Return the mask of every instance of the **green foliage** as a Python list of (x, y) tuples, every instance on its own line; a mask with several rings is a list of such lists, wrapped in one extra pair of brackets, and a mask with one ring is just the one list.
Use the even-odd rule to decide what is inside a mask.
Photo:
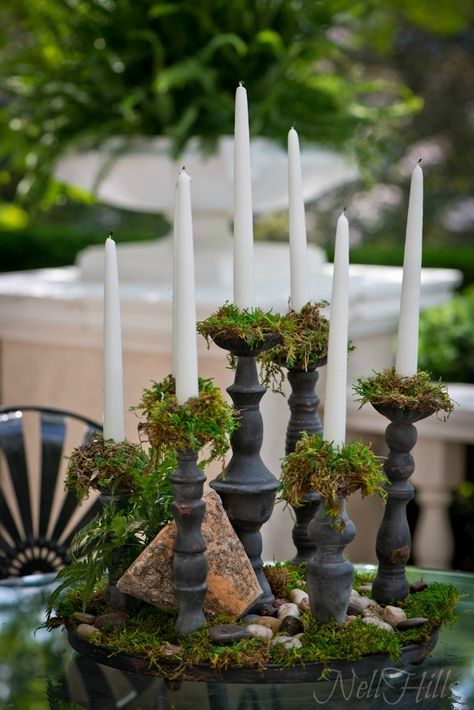
[(147, 438), (152, 448), (152, 456), (158, 461), (165, 457), (175, 457), (179, 450), (190, 449), (197, 451), (205, 446), (209, 446), (206, 457), (202, 460), (201, 465), (216, 459), (223, 459), (229, 447), (229, 436), (238, 424), (231, 406), (225, 402), (219, 389), (208, 379), (199, 378), (199, 395), (190, 399), (182, 405), (178, 404), (175, 394), (175, 381), (171, 375), (158, 382), (154, 382), (151, 388), (144, 389), (140, 403), (135, 408), (146, 420), (139, 423), (139, 429)]
[(281, 388), (284, 378), (283, 367), (307, 370), (326, 357), (327, 353), (329, 326), (328, 319), (319, 311), (328, 304), (324, 302), (314, 303), (309, 302), (299, 311), (290, 310), (280, 321), (280, 332), (283, 340), (273, 348), (262, 353), (258, 358), (262, 373), (262, 383), (267, 387), (271, 386), (274, 391), (282, 392)]
[(45, 207), (57, 198), (57, 187), (49, 182), (55, 159), (68, 148), (99, 145), (113, 136), (135, 137), (160, 134), (170, 136), (177, 153), (193, 135), (200, 138), (205, 148), (211, 148), (218, 136), (233, 132), (234, 92), (239, 81), (244, 81), (249, 90), (251, 130), (254, 135), (266, 135), (282, 142), (292, 121), (303, 138), (329, 145), (355, 147), (369, 159), (401, 119), (420, 106), (409, 90), (393, 80), (365, 75), (350, 46), (331, 37), (330, 28), (346, 30), (360, 16), (360, 7), (347, 0), (310, 1), (280, 0), (261, 2), (215, 0), (202, 4), (179, 0), (172, 2), (154, 0), (97, 2), (90, 0), (43, 0), (39, 3), (20, 0), (0, 6), (0, 90), (5, 98), (0, 109), (0, 151), (7, 161), (6, 169), (19, 180), (19, 194)]
[[(114, 551), (121, 548), (120, 565), (117, 573), (123, 572), (166, 524), (171, 521), (173, 496), (170, 476), (174, 469), (175, 462), (174, 457), (152, 462), (143, 454), (144, 468), (136, 467), (126, 473), (127, 481), (126, 493), (112, 499), (99, 514), (75, 535), (69, 550), (71, 562), (58, 573), (57, 578), (60, 584), (50, 598), (49, 607), (51, 612), (63, 592), (70, 589), (81, 589), (81, 607), (86, 608), (97, 587), (103, 579), (111, 563)], [(82, 497), (86, 480), (82, 479), (80, 487), (72, 480), (72, 487)], [(120, 476), (112, 487), (113, 491), (120, 492), (124, 478)], [(107, 485), (111, 479), (105, 478)]]
[[(452, 245), (447, 246), (424, 244), (423, 249), (423, 268), (449, 268), (456, 269), (462, 272), (462, 282), (464, 287), (474, 283), (474, 248), (467, 246), (463, 246), (457, 243), (454, 249)], [(384, 235), (377, 235), (377, 243), (372, 242), (351, 247), (350, 254), (351, 263), (396, 266), (403, 266), (404, 245), (402, 242), (396, 243), (396, 236), (392, 235), (384, 239)], [(334, 259), (333, 246), (331, 243), (327, 250), (329, 260)], [(406, 216), (402, 212), (402, 219)]]
[(424, 371), (418, 371), (416, 375), (409, 377), (400, 376), (393, 367), (366, 378), (360, 378), (353, 387), (356, 397), (361, 406), (369, 402), (375, 405), (382, 405), (402, 409), (413, 410), (427, 416), (442, 411), (448, 416), (454, 410), (454, 405), (448, 394), (446, 386), (439, 382), (433, 382), (429, 373)]
[(197, 331), (205, 338), (209, 346), (211, 340), (216, 338), (227, 339), (240, 339), (250, 346), (258, 347), (262, 344), (266, 335), (280, 333), (282, 317), (270, 311), (264, 311), (260, 308), (248, 309), (240, 309), (233, 304), (226, 303), (205, 320), (197, 323)]
[(369, 446), (360, 441), (352, 441), (339, 448), (315, 434), (309, 436), (304, 432), (294, 451), (283, 459), (280, 482), (280, 496), (294, 507), (303, 505), (305, 493), (315, 490), (322, 496), (326, 508), (334, 521), (338, 521), (340, 510), (339, 502), (341, 497), (346, 497), (359, 489), (363, 496), (371, 496), (378, 492), (384, 499), (385, 495), (384, 485), (386, 479), (381, 467), (381, 459), (377, 457)]
[(419, 341), (419, 359), (420, 367), (431, 372), (433, 377), (440, 378), (448, 382), (463, 382), (474, 383), (474, 284), (445, 304), (425, 311), (420, 316)]

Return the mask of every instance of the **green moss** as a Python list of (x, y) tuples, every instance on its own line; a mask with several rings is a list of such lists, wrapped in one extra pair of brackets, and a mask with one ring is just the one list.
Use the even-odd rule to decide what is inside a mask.
[(252, 309), (240, 309), (235, 305), (227, 303), (206, 319), (197, 324), (197, 330), (206, 340), (209, 346), (211, 340), (215, 338), (229, 339), (240, 338), (248, 345), (257, 347), (262, 344), (266, 335), (279, 333), (281, 328), (281, 316), (270, 311), (266, 312), (258, 308)]
[(199, 395), (180, 405), (176, 399), (174, 378), (170, 375), (161, 381), (153, 383), (152, 387), (143, 391), (141, 402), (134, 408), (146, 419), (139, 424), (139, 430), (148, 440), (156, 457), (160, 460), (164, 456), (175, 455), (179, 450), (190, 449), (197, 451), (208, 445), (207, 456), (203, 459), (202, 464), (224, 457), (229, 447), (229, 435), (237, 425), (232, 408), (223, 398), (219, 389), (208, 379), (199, 378)]
[(429, 373), (424, 371), (418, 371), (416, 375), (409, 377), (400, 376), (393, 367), (366, 378), (360, 378), (353, 387), (356, 397), (361, 406), (369, 402), (374, 405), (382, 405), (402, 409), (415, 410), (423, 414), (428, 415), (442, 411), (448, 416), (454, 410), (454, 405), (448, 394), (446, 386), (439, 382), (431, 382)]
[(308, 436), (305, 432), (296, 445), (295, 451), (289, 454), (283, 459), (280, 483), (280, 496), (295, 507), (303, 505), (305, 493), (315, 489), (323, 498), (326, 508), (335, 521), (339, 516), (339, 499), (360, 490), (363, 496), (371, 496), (378, 493), (385, 498), (384, 484), (386, 479), (381, 466), (380, 458), (375, 455), (369, 446), (359, 441), (350, 442), (340, 449), (316, 435)]
[[(401, 649), (408, 644), (424, 641), (442, 623), (452, 623), (456, 617), (454, 610), (459, 594), (451, 585), (432, 583), (423, 591), (411, 595), (400, 603), (409, 617), (422, 616), (429, 618), (428, 623), (416, 629), (392, 632), (365, 624), (360, 619), (338, 626), (333, 622), (321, 626), (309, 611), (302, 614), (305, 630), (301, 638), (302, 647), (298, 649), (284, 649), (282, 645), (271, 645), (268, 640), (257, 638), (244, 639), (225, 646), (215, 645), (210, 641), (206, 626), (183, 639), (178, 638), (175, 631), (176, 613), (164, 611), (145, 604), (122, 626), (98, 632), (92, 642), (109, 649), (111, 654), (124, 653), (145, 658), (151, 668), (159, 669), (163, 677), (176, 678), (187, 667), (205, 662), (218, 671), (233, 667), (245, 667), (261, 669), (268, 663), (277, 663), (282, 667), (291, 667), (312, 662), (320, 662), (326, 665), (335, 660), (357, 660), (371, 654), (386, 653), (395, 661), (400, 657)], [(73, 631), (78, 625), (72, 616), (74, 611), (81, 608), (81, 589), (79, 587), (66, 593), (56, 604), (57, 618), (49, 617), (47, 628), (55, 628), (64, 622)], [(270, 568), (286, 571), (287, 588), (302, 587), (302, 568), (288, 563), (280, 563)], [(103, 599), (103, 588), (95, 589), (87, 610), (95, 614), (103, 613), (106, 609)], [(373, 580), (374, 573), (356, 575), (356, 584)], [(209, 623), (225, 623), (232, 620), (222, 615)], [(176, 653), (169, 655), (169, 644), (176, 646)], [(267, 566), (266, 573), (271, 569)]]
[(265, 386), (282, 393), (281, 387), (285, 377), (283, 368), (292, 368), (307, 370), (313, 365), (327, 356), (329, 322), (320, 310), (328, 304), (324, 302), (313, 303), (309, 302), (299, 311), (290, 310), (280, 321), (280, 330), (282, 337), (282, 341), (270, 350), (263, 353), (258, 358), (262, 373), (262, 382)]

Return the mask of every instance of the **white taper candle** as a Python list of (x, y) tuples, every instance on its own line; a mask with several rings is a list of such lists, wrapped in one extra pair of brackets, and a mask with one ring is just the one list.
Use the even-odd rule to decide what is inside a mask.
[(105, 439), (111, 439), (118, 443), (125, 439), (124, 422), (122, 342), (118, 271), (115, 240), (108, 236), (105, 245), (104, 283), (103, 345), (104, 395), (103, 405), (104, 409), (103, 434)]
[(326, 375), (326, 394), (324, 410), (323, 438), (339, 447), (345, 443), (346, 417), (348, 338), (349, 282), (349, 225), (347, 219), (343, 213), (338, 219), (336, 233), (332, 290), (330, 313), (327, 368)]
[(418, 343), (422, 246), (423, 216), (423, 173), (419, 163), (413, 170), (411, 181), (407, 221), (400, 308), (398, 335), (395, 368), (398, 374), (402, 376), (411, 376), (416, 374), (418, 359)]
[(251, 176), (250, 146), (247, 93), (243, 85), (239, 85), (236, 90), (235, 103), (234, 152), (234, 219), (233, 294), (234, 304), (241, 309), (254, 307), (254, 269), (253, 246), (253, 222)]
[(176, 201), (174, 237), (174, 252), (175, 256), (173, 294), (174, 305), (173, 310), (175, 321), (173, 325), (173, 364), (177, 399), (179, 404), (183, 404), (191, 397), (198, 396), (198, 378), (195, 291), (193, 236), (190, 183), (190, 177), (183, 168), (178, 178), (176, 192)]
[(292, 127), (288, 134), (288, 177), (289, 199), (289, 233), (290, 255), (290, 284), (291, 290), (290, 305), (293, 310), (298, 311), (309, 301), (309, 282), (308, 275), (307, 242), (303, 193), (301, 163), (299, 141), (297, 131)]

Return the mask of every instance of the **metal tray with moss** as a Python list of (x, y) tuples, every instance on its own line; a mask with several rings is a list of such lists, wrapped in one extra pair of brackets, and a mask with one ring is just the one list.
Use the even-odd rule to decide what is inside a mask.
[[(334, 671), (341, 677), (352, 677), (354, 672), (361, 676), (386, 667), (404, 667), (422, 662), (435, 646), (441, 624), (452, 624), (456, 618), (454, 610), (459, 594), (453, 586), (433, 583), (412, 594), (400, 604), (409, 619), (423, 617), (428, 619), (423, 625), (405, 630), (397, 629), (389, 631), (365, 623), (359, 617), (339, 626), (334, 623), (319, 624), (309, 611), (303, 612), (304, 631), (300, 638), (301, 644), (298, 648), (287, 648), (269, 639), (250, 637), (224, 644), (213, 642), (209, 633), (210, 626), (227, 619), (210, 619), (208, 625), (184, 638), (178, 638), (175, 629), (175, 614), (142, 604), (139, 610), (109, 625), (97, 622), (97, 627), (88, 639), (82, 636), (79, 628), (81, 621), (80, 589), (70, 591), (55, 605), (55, 616), (50, 615), (46, 623), (49, 629), (66, 625), (70, 642), (75, 650), (101, 663), (121, 669), (173, 680), (190, 680), (199, 681), (220, 680), (239, 683), (289, 683), (312, 682), (333, 677)], [(282, 575), (267, 574), (272, 583), (280, 576), (280, 584), (275, 584), (273, 591), (288, 598), (291, 589), (304, 587), (305, 583), (301, 570), (288, 563), (277, 563), (273, 568)], [(87, 612), (97, 620), (108, 611), (102, 592), (98, 591), (91, 599)], [(370, 575), (356, 576), (355, 586), (371, 580)], [(246, 620), (237, 623), (245, 630)]]

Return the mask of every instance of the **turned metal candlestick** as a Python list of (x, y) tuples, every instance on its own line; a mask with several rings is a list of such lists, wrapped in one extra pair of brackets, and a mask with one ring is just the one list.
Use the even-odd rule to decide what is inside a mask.
[(306, 571), (309, 599), (312, 612), (318, 622), (322, 624), (334, 620), (339, 625), (343, 623), (346, 614), (352, 588), (354, 568), (350, 561), (344, 557), (344, 549), (354, 538), (356, 531), (355, 525), (347, 515), (345, 499), (340, 498), (340, 513), (336, 521), (327, 511), (323, 499), (313, 519), (308, 526), (308, 535), (316, 546), (316, 553), (312, 560), (307, 562)]
[(206, 544), (201, 531), (201, 526), (205, 510), (205, 504), (202, 498), (205, 475), (197, 465), (197, 453), (191, 450), (178, 452), (177, 468), (171, 476), (174, 499), (172, 507), (177, 530), (173, 549), (174, 553), (173, 567), (175, 592), (179, 607), (176, 629), (179, 636), (184, 636), (199, 629), (206, 621), (203, 612), (203, 605), (207, 589), (206, 581), (208, 568), (205, 556)]
[[(322, 425), (317, 412), (320, 401), (315, 389), (319, 376), (317, 368), (326, 364), (328, 358), (324, 357), (314, 363), (310, 363), (306, 369), (299, 367), (289, 367), (287, 376), (292, 390), (288, 400), (290, 412), (290, 417), (286, 433), (286, 442), (285, 451), (287, 455), (293, 452), (303, 432), (309, 434), (322, 434)], [(294, 508), (296, 522), (292, 531), (292, 537), (297, 553), (293, 559), (293, 563), (305, 563), (314, 556), (316, 549), (315, 545), (308, 535), (308, 524), (313, 518), (320, 503), (321, 497), (316, 491), (311, 491), (305, 494), (303, 505)]]
[(411, 536), (406, 514), (407, 503), (414, 497), (414, 488), (408, 480), (415, 468), (414, 460), (410, 452), (417, 440), (417, 430), (413, 423), (431, 415), (432, 411), (424, 413), (413, 410), (373, 404), (374, 408), (391, 421), (385, 432), (385, 439), (390, 451), (384, 465), (384, 471), (389, 481), (386, 487), (388, 497), (384, 514), (376, 539), (376, 553), (379, 561), (378, 572), (373, 583), (372, 593), (375, 600), (381, 604), (391, 604), (407, 596), (409, 592), (409, 584), (405, 575), (405, 568), (411, 552)]
[[(116, 585), (121, 575), (121, 564), (128, 550), (126, 545), (122, 545), (112, 549), (110, 562), (108, 566), (108, 581), (105, 595), (108, 604), (115, 609), (127, 609), (132, 608), (137, 605), (137, 600), (129, 595), (121, 592), (117, 589)], [(104, 509), (113, 505), (119, 512), (124, 506), (128, 494), (117, 492), (113, 493), (103, 492), (99, 495), (99, 500)]]
[(225, 510), (250, 560), (262, 590), (262, 595), (255, 606), (254, 610), (275, 599), (263, 572), (261, 527), (270, 517), (274, 503), (278, 481), (261, 460), (260, 451), (263, 439), (263, 424), (259, 406), (260, 401), (266, 390), (260, 383), (257, 372), (256, 357), (262, 351), (274, 346), (278, 341), (280, 336), (271, 334), (258, 346), (250, 346), (239, 338), (232, 339), (216, 337), (215, 341), (218, 346), (230, 351), (237, 359), (234, 383), (226, 389), (233, 401), (235, 414), (240, 424), (231, 436), (232, 457), (225, 469), (210, 485), (220, 495)]

